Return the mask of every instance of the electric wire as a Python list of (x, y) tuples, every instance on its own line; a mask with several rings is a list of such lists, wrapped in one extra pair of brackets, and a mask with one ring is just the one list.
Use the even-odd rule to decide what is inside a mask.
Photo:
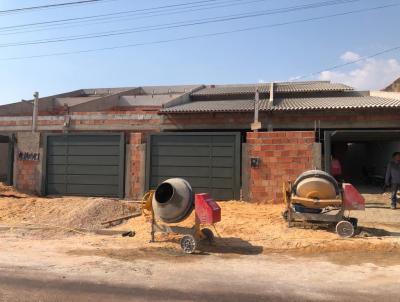
[(102, 38), (144, 32), (178, 28), (215, 23), (225, 22), (244, 19), (285, 13), (318, 8), (335, 5), (353, 3), (361, 0), (330, 0), (332, 1), (327, 1), (304, 5), (300, 5), (282, 8), (266, 10), (264, 11), (254, 11), (249, 13), (228, 15), (218, 17), (197, 19), (189, 21), (184, 21), (148, 26), (129, 28), (104, 32), (100, 32), (80, 35), (64, 36), (46, 39), (31, 40), (27, 41), (6, 43), (0, 44), (0, 48), (9, 47), (32, 45), (55, 43), (89, 39)]
[[(99, 52), (120, 49), (154, 45), (197, 39), (220, 36), (231, 34), (251, 31), (269, 28), (281, 27), (282, 26), (294, 24), (298, 24), (343, 16), (359, 13), (374, 11), (387, 8), (399, 6), (400, 4), (394, 4), (384, 5), (362, 9), (355, 10), (327, 15), (317, 17), (313, 17), (278, 23), (249, 27), (238, 29), (217, 32), (186, 36), (178, 38), (165, 39), (148, 42), (136, 43), (116, 46), (112, 46), (100, 48), (96, 48), (72, 51), (58, 52), (43, 54), (24, 56), (20, 56), (0, 58), (0, 61), (6, 61), (30, 59), (61, 56), (77, 54), (81, 54)], [(387, 52), (391, 50), (386, 50)]]
[(98, 3), (103, 2), (116, 1), (114, 0), (80, 0), (82, 1), (66, 2), (54, 4), (50, 4), (38, 6), (34, 6), (18, 8), (11, 9), (5, 10), (0, 10), (0, 15), (11, 14), (20, 13), (39, 10), (45, 9), (56, 8), (71, 6), (74, 6)]
[(335, 65), (324, 69), (319, 71), (313, 72), (305, 75), (299, 76), (291, 79), (293, 80), (299, 80), (315, 76), (323, 73), (329, 71), (335, 70), (341, 68), (361, 62), (365, 61), (369, 59), (374, 58), (381, 55), (399, 50), (400, 50), (400, 46), (396, 46), (391, 48), (385, 49), (370, 55), (363, 56), (355, 60), (353, 60), (349, 62), (344, 63)]
[[(171, 9), (172, 6), (165, 6), (134, 10), (90, 16), (64, 19), (24, 24), (2, 27), (0, 27), (0, 32), (5, 32), (4, 35), (42, 31), (51, 29), (68, 28), (79, 26), (83, 24), (101, 24), (120, 21), (132, 20), (132, 17), (136, 17), (135, 19), (151, 18), (161, 16), (193, 12), (218, 8), (230, 7), (240, 5), (271, 1), (269, 0), (254, 0), (250, 1), (240, 0), (226, 0), (222, 1), (218, 0), (211, 0), (213, 2), (217, 1), (218, 2), (211, 5), (204, 5), (204, 2), (210, 2), (210, 0), (206, 1), (199, 1), (180, 4), (181, 8), (176, 8), (175, 6)], [(29, 27), (35, 28), (31, 30), (24, 30)]]

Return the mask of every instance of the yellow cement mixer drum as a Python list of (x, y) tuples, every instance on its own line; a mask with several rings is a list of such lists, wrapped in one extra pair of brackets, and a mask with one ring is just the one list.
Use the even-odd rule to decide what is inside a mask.
[(303, 173), (297, 178), (294, 184), (293, 188), (293, 192), (296, 196), (305, 198), (326, 199), (335, 199), (339, 193), (339, 187), (335, 179), (329, 174), (323, 171), (319, 170), (311, 170)]

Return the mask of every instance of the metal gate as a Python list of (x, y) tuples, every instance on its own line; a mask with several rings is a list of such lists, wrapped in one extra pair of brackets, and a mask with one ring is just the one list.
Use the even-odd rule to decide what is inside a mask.
[(239, 199), (240, 195), (240, 133), (202, 133), (166, 133), (151, 135), (148, 144), (149, 145), (147, 157), (147, 188), (154, 189), (160, 183), (166, 179), (174, 177), (181, 177), (190, 182), (196, 193), (202, 192), (211, 194), (212, 197), (217, 200), (224, 200)]
[(46, 193), (52, 195), (68, 195), (91, 196), (123, 197), (124, 193), (124, 134), (67, 134), (65, 135), (51, 135), (47, 136), (46, 173)]

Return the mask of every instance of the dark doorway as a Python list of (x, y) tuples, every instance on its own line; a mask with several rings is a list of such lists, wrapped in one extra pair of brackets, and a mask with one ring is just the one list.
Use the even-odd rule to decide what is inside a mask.
[(13, 137), (12, 137), (1, 135), (0, 138), (0, 182), (4, 182), (8, 185), (12, 185), (13, 183), (13, 164), (14, 154)]

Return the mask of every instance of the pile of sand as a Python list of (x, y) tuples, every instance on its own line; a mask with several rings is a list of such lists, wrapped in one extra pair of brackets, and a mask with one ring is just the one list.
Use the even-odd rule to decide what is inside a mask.
[(2, 197), (6, 197), (23, 198), (28, 196), (16, 190), (13, 186), (9, 186), (1, 182), (0, 183), (0, 198)]
[(71, 197), (49, 198), (28, 197), (24, 198), (0, 198), (0, 224), (7, 225), (20, 225), (24, 224), (41, 225), (57, 226), (76, 229), (99, 229), (105, 227), (100, 223), (108, 220), (131, 214), (136, 211), (136, 205), (131, 204), (123, 201), (103, 198), (91, 198)]

